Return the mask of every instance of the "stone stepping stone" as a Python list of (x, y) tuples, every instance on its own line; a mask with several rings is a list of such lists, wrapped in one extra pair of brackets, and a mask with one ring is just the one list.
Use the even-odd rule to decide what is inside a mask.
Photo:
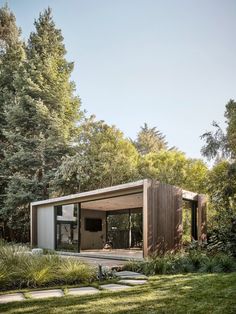
[(55, 289), (51, 290), (47, 290), (35, 291), (30, 292), (29, 295), (32, 299), (50, 298), (53, 297), (60, 297), (64, 296), (64, 294), (61, 289)]
[(0, 295), (0, 304), (8, 303), (10, 302), (21, 301), (25, 300), (25, 298), (23, 294), (21, 293), (14, 293), (12, 294)]
[(122, 279), (124, 280), (120, 280), (117, 282), (123, 284), (138, 285), (142, 285), (147, 283), (147, 280), (143, 280), (127, 279)]
[(126, 271), (119, 271), (121, 272), (116, 272), (115, 275), (123, 279), (123, 278), (126, 279), (124, 278), (140, 279), (147, 279), (147, 276), (143, 275), (145, 274), (136, 273), (138, 272)]
[(100, 286), (102, 289), (114, 291), (118, 291), (128, 289), (133, 287), (124, 285), (116, 284), (105, 284), (107, 285), (102, 285)]
[(68, 289), (68, 295), (80, 295), (91, 294), (95, 294), (100, 292), (99, 290), (93, 287), (89, 287), (88, 285), (88, 287), (72, 288)]

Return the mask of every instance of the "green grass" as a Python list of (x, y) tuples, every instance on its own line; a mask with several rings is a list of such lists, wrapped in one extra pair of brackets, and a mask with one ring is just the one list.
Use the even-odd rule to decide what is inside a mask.
[(37, 314), (60, 313), (66, 314), (73, 313), (114, 313), (118, 314), (129, 313), (202, 313), (225, 313), (236, 313), (236, 273), (229, 273), (201, 274), (174, 275), (162, 275), (150, 277), (147, 285), (135, 287), (129, 290), (118, 292), (111, 292), (105, 291), (98, 295), (85, 296), (81, 297), (68, 296), (59, 298), (40, 300), (29, 300), (22, 302), (17, 302), (0, 306), (0, 313), (33, 313)]

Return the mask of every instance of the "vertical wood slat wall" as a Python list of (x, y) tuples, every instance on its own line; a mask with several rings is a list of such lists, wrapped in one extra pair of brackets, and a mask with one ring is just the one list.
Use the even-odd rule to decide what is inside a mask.
[(182, 228), (182, 189), (166, 184), (164, 184), (154, 180), (147, 180), (147, 181), (144, 187), (144, 194), (147, 194), (144, 198), (144, 256), (147, 256), (153, 253), (157, 253), (165, 250), (176, 249), (181, 246)]
[(198, 241), (201, 242), (206, 241), (207, 237), (207, 211), (207, 199), (205, 195), (199, 194), (198, 197), (197, 217), (197, 225)]

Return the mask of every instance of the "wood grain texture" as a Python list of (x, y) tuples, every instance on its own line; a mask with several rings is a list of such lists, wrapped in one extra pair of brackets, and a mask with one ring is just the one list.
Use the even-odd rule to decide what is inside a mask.
[(176, 249), (181, 246), (182, 230), (182, 189), (166, 184), (161, 183), (154, 180), (149, 180), (149, 186), (147, 190), (147, 241), (146, 256), (155, 253), (159, 253), (163, 251)]
[(207, 237), (207, 199), (205, 195), (201, 194), (198, 195), (198, 199), (197, 218), (197, 223), (198, 237), (198, 241), (201, 242), (206, 241)]

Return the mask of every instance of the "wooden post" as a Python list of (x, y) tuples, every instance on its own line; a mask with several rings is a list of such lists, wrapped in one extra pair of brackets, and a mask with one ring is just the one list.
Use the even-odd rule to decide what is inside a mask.
[(201, 243), (207, 240), (207, 219), (206, 215), (207, 205), (207, 199), (205, 195), (201, 194), (199, 194), (198, 197), (198, 215), (197, 219), (198, 231), (198, 241)]
[(80, 253), (81, 247), (81, 203), (78, 203), (77, 208), (77, 220), (78, 236), (78, 253)]
[(131, 248), (132, 244), (132, 224), (131, 215), (131, 211), (129, 208), (129, 248)]
[(104, 246), (105, 245), (108, 243), (108, 213), (106, 210), (106, 223), (105, 221), (106, 225), (106, 229), (105, 240)]
[(191, 201), (191, 238), (195, 240), (199, 239), (198, 238), (197, 229), (197, 202), (195, 201)]
[(149, 220), (150, 220), (148, 216), (149, 215), (149, 211), (150, 199), (149, 201), (150, 194), (151, 180), (147, 179), (144, 180), (143, 189), (143, 257), (147, 257), (149, 253), (150, 249), (149, 244), (149, 235), (148, 224)]
[(37, 208), (36, 206), (32, 206), (32, 203), (30, 206), (30, 239), (31, 247), (36, 246), (37, 246)]

